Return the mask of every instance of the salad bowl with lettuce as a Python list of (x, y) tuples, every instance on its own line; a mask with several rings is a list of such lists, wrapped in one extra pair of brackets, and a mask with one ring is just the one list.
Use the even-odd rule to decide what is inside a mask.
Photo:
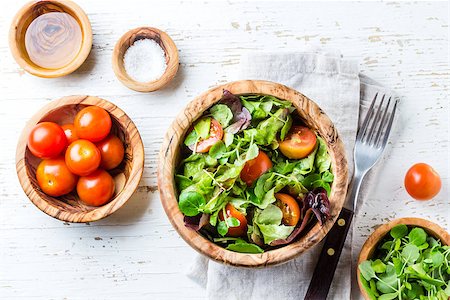
[(263, 81), (239, 81), (212, 89), (203, 94), (190, 103), (174, 122), (166, 135), (160, 155), (158, 181), (162, 204), (171, 222), (183, 238), (198, 251), (217, 261), (238, 266), (263, 266), (284, 262), (300, 254), (321, 240), (334, 223), (345, 198), (347, 182), (347, 164), (342, 143), (331, 121), (317, 105), (302, 94), (279, 84)]

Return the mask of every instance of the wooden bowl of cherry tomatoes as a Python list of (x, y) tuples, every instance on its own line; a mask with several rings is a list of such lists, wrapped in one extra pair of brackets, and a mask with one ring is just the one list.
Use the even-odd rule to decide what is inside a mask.
[(125, 112), (110, 102), (100, 98), (91, 96), (69, 96), (51, 102), (34, 115), (23, 130), (18, 143), (16, 154), (16, 169), (21, 186), (28, 197), (40, 210), (57, 219), (69, 222), (91, 222), (104, 218), (117, 210), (132, 196), (138, 185), (143, 172), (144, 156), (143, 144), (137, 128)]

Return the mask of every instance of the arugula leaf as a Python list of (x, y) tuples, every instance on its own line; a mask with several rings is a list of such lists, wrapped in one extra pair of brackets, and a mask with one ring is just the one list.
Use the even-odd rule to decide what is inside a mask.
[(227, 105), (221, 104), (217, 104), (213, 106), (209, 109), (209, 110), (214, 119), (218, 121), (222, 126), (224, 128), (228, 126), (233, 118), (233, 114), (231, 110)]
[(203, 196), (199, 193), (194, 191), (189, 191), (187, 192), (182, 192), (179, 197), (179, 207), (182, 213), (187, 216), (194, 216), (198, 215), (201, 211), (202, 208), (205, 204), (205, 200)]

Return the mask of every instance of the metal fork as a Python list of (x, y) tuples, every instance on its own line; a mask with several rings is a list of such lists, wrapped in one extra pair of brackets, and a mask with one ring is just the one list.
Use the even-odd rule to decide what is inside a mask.
[(377, 93), (374, 98), (367, 113), (363, 123), (358, 131), (354, 149), (354, 163), (355, 169), (347, 198), (336, 222), (328, 233), (306, 295), (304, 299), (313, 300), (326, 299), (339, 259), (353, 216), (362, 180), (369, 170), (375, 165), (382, 155), (388, 141), (398, 103), (398, 99), (391, 96), (381, 95)]

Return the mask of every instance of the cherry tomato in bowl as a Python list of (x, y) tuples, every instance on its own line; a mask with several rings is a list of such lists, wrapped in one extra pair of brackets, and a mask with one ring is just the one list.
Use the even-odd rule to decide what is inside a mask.
[(100, 151), (95, 144), (87, 140), (80, 139), (70, 144), (66, 151), (65, 156), (65, 160), (68, 167), (72, 173), (82, 176), (88, 175), (94, 171), (98, 168), (101, 162), (101, 155)]
[(88, 140), (92, 142), (96, 142), (100, 141), (106, 137), (110, 132), (112, 125), (111, 117), (107, 111), (100, 107), (93, 105), (84, 108), (76, 114), (74, 121), (74, 126), (77, 134), (79, 138)]
[(113, 135), (109, 135), (108, 137), (101, 141), (95, 144), (100, 151), (101, 155), (101, 167), (106, 170), (110, 170), (116, 168), (122, 161), (124, 157), (124, 147), (122, 142), (117, 136)]
[(67, 146), (71, 144), (73, 142), (79, 139), (76, 133), (75, 128), (73, 124), (66, 124), (61, 126), (62, 130), (63, 129), (66, 136), (67, 140), (68, 141)]
[[(231, 218), (231, 217), (235, 218), (240, 222), (239, 226), (233, 227), (229, 227), (228, 229), (227, 236), (234, 237), (238, 237), (245, 236), (247, 233), (247, 227), (248, 229), (246, 216), (238, 210), (230, 203), (228, 203), (225, 207), (227, 218)], [(219, 219), (224, 222), (224, 218), (222, 210), (219, 214)]]
[(77, 176), (71, 173), (65, 162), (63, 157), (56, 158), (50, 159), (45, 159), (40, 162), (36, 171), (36, 178), (39, 186), (44, 193), (50, 196), (56, 197), (64, 195), (69, 193), (75, 188), (77, 181)]
[(100, 206), (105, 204), (110, 201), (114, 193), (115, 187), (113, 179), (109, 173), (101, 169), (97, 169), (97, 170), (87, 176), (80, 177), (77, 184), (77, 192), (79, 197), (81, 201), (88, 205), (93, 206)]
[(300, 219), (300, 209), (298, 204), (296, 200), (291, 196), (287, 194), (282, 193), (278, 193), (274, 195), (277, 200), (274, 204), (279, 207), (281, 210), (283, 214), (282, 222), (284, 225), (291, 226), (296, 226)]
[(53, 158), (58, 156), (67, 146), (67, 139), (64, 131), (58, 124), (51, 122), (41, 122), (36, 125), (31, 131), (29, 135), (27, 145), (29, 149), (33, 155), (39, 158)]
[(310, 154), (314, 149), (316, 145), (316, 136), (314, 132), (310, 129), (304, 126), (293, 126), (287, 135), (284, 140), (279, 142), (279, 148), (283, 155), (290, 159), (300, 159), (304, 158)]
[(423, 163), (417, 163), (410, 168), (407, 172), (405, 176), (404, 183), (406, 189), (410, 196), (417, 200), (429, 200), (438, 194), (441, 188), (441, 180), (439, 175), (432, 167), (427, 164)]
[(269, 157), (261, 150), (259, 150), (258, 156), (251, 160), (246, 162), (240, 174), (240, 178), (249, 186), (250, 186), (263, 174), (272, 168), (273, 164)]
[(200, 153), (205, 153), (209, 151), (213, 145), (214, 145), (223, 138), (223, 131), (222, 127), (218, 121), (217, 121), (213, 118), (211, 118), (209, 135), (208, 137), (204, 139), (200, 139), (197, 143), (189, 147), (193, 150)]

